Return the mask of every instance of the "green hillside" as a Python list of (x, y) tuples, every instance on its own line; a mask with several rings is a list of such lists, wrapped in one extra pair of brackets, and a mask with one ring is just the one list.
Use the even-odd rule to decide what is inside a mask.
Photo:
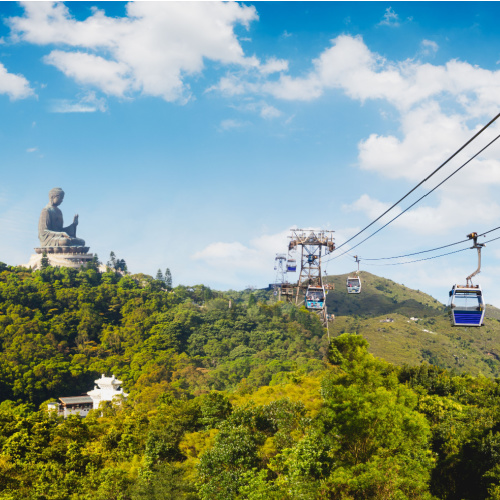
[(367, 339), (370, 345), (370, 353), (396, 364), (420, 365), (423, 361), (461, 373), (481, 374), (485, 376), (500, 376), (500, 310), (492, 306), (487, 306), (485, 326), (480, 328), (466, 328), (452, 327), (445, 306), (432, 297), (420, 291), (416, 291), (387, 279), (361, 271), (362, 287), (362, 294), (347, 294), (345, 287), (346, 275), (329, 276), (326, 281), (335, 285), (335, 290), (328, 292), (327, 303), (329, 312), (335, 314), (335, 320), (330, 327), (330, 335), (337, 336), (343, 333), (358, 333)]
[[(343, 288), (345, 276), (329, 277), (338, 287), (328, 297), (330, 308), (338, 315), (330, 326), (331, 342), (317, 315), (299, 306), (276, 301), (270, 291), (219, 292), (202, 285), (171, 287), (163, 280), (88, 269), (47, 268), (37, 272), (0, 264), (0, 500), (144, 500), (170, 498), (190, 500), (312, 500), (395, 499), (489, 500), (500, 499), (500, 393), (498, 389), (500, 321), (489, 317), (484, 328), (451, 328), (443, 306), (428, 295), (363, 272), (363, 294), (349, 297)], [(128, 399), (113, 403), (106, 401), (83, 418), (62, 416), (47, 410), (47, 401), (87, 392), (102, 372), (122, 380)]]
[(329, 292), (327, 299), (328, 309), (336, 315), (345, 316), (361, 316), (365, 317), (399, 313), (408, 316), (435, 316), (443, 314), (445, 306), (432, 297), (420, 291), (409, 288), (384, 278), (363, 271), (359, 273), (362, 281), (362, 294), (347, 294), (345, 285), (348, 274), (326, 277), (326, 283), (335, 284), (335, 289)]

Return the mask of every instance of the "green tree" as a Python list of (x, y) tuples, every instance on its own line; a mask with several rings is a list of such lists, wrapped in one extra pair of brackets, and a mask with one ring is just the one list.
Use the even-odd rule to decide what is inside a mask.
[(244, 473), (259, 464), (258, 445), (262, 443), (262, 434), (254, 432), (245, 426), (229, 423), (222, 427), (216, 438), (215, 446), (202, 455), (198, 468), (201, 484), (199, 491), (200, 497), (204, 500), (226, 500), (230, 498), (236, 498), (239, 489), (244, 483)]
[(41, 264), (41, 269), (44, 270), (48, 267), (49, 267), (50, 263), (46, 252), (44, 251), (42, 255)]
[(202, 397), (200, 405), (202, 416), (201, 421), (208, 429), (216, 427), (222, 422), (228, 418), (232, 411), (232, 406), (228, 398), (223, 394), (215, 392), (211, 392), (211, 393)]
[(114, 251), (112, 251), (111, 250), (109, 259), (107, 263), (107, 267), (116, 270), (117, 260)]
[(163, 463), (153, 469), (151, 473), (146, 476), (141, 476), (132, 491), (132, 500), (153, 500), (164, 499), (195, 500), (200, 498), (196, 494), (196, 487), (190, 480), (188, 475), (189, 469), (179, 464)]
[(256, 305), (257, 304), (257, 300), (254, 294), (252, 293), (249, 295), (247, 307), (249, 308)]
[(173, 284), (172, 280), (172, 276), (171, 272), (169, 268), (167, 268), (165, 272), (164, 279), (167, 289), (172, 289)]
[(325, 404), (320, 416), (322, 432), (330, 441), (331, 448), (335, 450), (336, 464), (332, 469), (327, 482), (329, 490), (336, 492), (339, 498), (430, 498), (429, 485), (433, 463), (430, 445), (430, 427), (424, 416), (417, 411), (418, 397), (412, 390), (398, 382), (395, 367), (372, 356), (367, 350), (368, 344), (361, 336), (344, 334), (332, 341), (328, 358), (342, 366), (322, 381), (322, 393)]
[(123, 272), (125, 274), (127, 273), (128, 269), (126, 262), (124, 259), (119, 259), (117, 262), (116, 270), (119, 271)]
[(94, 254), (93, 258), (89, 261), (87, 263), (84, 267), (86, 269), (94, 270), (95, 272), (99, 272), (99, 265), (100, 267), (102, 263), (99, 260), (99, 258), (97, 254)]

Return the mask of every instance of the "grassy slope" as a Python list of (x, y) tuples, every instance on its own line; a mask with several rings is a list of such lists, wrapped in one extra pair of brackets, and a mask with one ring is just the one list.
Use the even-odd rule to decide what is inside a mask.
[[(330, 329), (330, 335), (335, 336), (345, 332), (355, 332), (363, 335), (370, 342), (370, 351), (377, 356), (397, 364), (409, 363), (413, 366), (425, 361), (459, 372), (469, 372), (476, 375), (500, 376), (500, 310), (488, 305), (485, 326), (481, 328), (464, 328), (452, 327), (445, 309), (444, 305), (425, 293), (407, 288), (392, 281), (361, 271), (362, 287), (362, 294), (347, 294), (345, 287), (346, 275), (328, 277), (327, 282), (335, 284), (335, 290), (329, 292), (327, 299), (328, 311), (335, 314), (336, 318)], [(409, 317), (418, 317), (419, 321), (411, 321)], [(383, 322), (388, 316), (393, 322)]]
[(405, 315), (414, 316), (422, 315), (433, 316), (442, 314), (444, 310), (444, 305), (425, 293), (411, 289), (387, 279), (363, 271), (359, 273), (362, 281), (362, 294), (347, 294), (345, 286), (347, 275), (328, 276), (326, 282), (335, 284), (335, 290), (328, 293), (327, 304), (329, 311), (341, 316), (350, 315), (375, 316), (386, 314), (400, 313)]

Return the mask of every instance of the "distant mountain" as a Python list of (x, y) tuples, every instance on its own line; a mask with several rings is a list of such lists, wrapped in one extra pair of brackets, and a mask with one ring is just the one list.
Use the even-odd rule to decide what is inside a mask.
[(327, 298), (328, 312), (335, 314), (335, 321), (330, 324), (330, 336), (336, 336), (346, 332), (362, 334), (370, 344), (370, 350), (373, 354), (396, 364), (405, 364), (416, 365), (426, 362), (461, 373), (468, 372), (475, 375), (500, 376), (500, 310), (487, 304), (485, 327), (452, 327), (445, 305), (425, 293), (363, 271), (360, 275), (362, 282), (362, 292), (358, 294), (346, 294), (346, 275), (328, 276), (325, 281), (335, 285), (335, 290), (329, 292)]

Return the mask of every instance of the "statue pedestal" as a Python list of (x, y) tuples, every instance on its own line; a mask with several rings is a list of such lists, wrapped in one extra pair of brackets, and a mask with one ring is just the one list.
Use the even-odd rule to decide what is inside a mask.
[(81, 266), (86, 264), (93, 259), (94, 255), (88, 252), (89, 247), (50, 247), (46, 248), (35, 248), (36, 253), (31, 255), (29, 262), (25, 267), (30, 267), (34, 270), (41, 269), (41, 263), (43, 256), (45, 251), (50, 265), (56, 267), (67, 267), (79, 269)]

